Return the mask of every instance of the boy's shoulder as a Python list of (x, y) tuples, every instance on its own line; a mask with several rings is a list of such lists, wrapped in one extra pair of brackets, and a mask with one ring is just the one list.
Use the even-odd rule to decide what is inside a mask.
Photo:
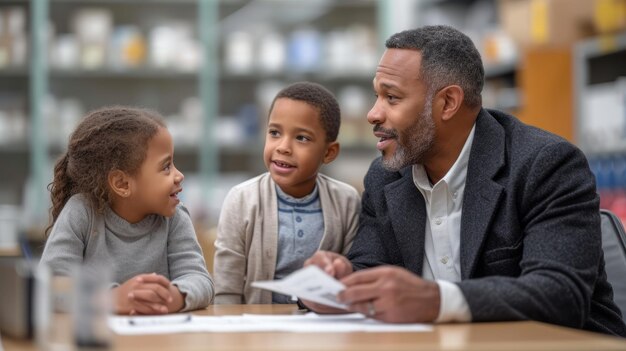
[(258, 192), (262, 189), (267, 189), (274, 184), (273, 183), (270, 174), (267, 172), (247, 180), (240, 183), (236, 185), (231, 188), (230, 193), (243, 193), (250, 194), (250, 192)]
[(351, 185), (321, 173), (318, 173), (318, 183), (321, 185), (319, 186), (328, 188), (329, 192), (338, 192), (347, 193), (354, 196), (360, 196), (357, 190)]

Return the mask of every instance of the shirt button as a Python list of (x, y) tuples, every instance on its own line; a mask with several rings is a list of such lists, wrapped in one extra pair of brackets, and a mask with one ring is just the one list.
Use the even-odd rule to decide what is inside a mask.
[(440, 261), (444, 264), (447, 264), (448, 260), (448, 258), (449, 257), (446, 256), (442, 257)]
[(299, 216), (296, 217), (296, 222), (298, 222), (298, 223), (302, 221), (302, 218)]
[(436, 225), (440, 225), (442, 223), (442, 219), (440, 217), (436, 217), (438, 218), (435, 218), (435, 223)]
[(456, 199), (458, 194), (456, 191), (453, 193), (453, 198)]
[(297, 234), (298, 236), (298, 237), (302, 238), (304, 234), (303, 230), (299, 230)]

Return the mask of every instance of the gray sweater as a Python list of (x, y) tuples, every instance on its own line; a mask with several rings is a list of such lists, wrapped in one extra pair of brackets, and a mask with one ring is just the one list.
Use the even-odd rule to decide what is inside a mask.
[(186, 297), (184, 310), (191, 310), (205, 307), (212, 302), (214, 295), (213, 281), (208, 273), (189, 215), (185, 207), (179, 205), (173, 217), (169, 218), (153, 214), (134, 224), (130, 224), (107, 207), (103, 215), (99, 215), (93, 210), (85, 196), (79, 194), (70, 198), (64, 207), (55, 223), (47, 242), (40, 263), (49, 266), (53, 274), (69, 276), (74, 268), (82, 264), (86, 268), (100, 269), (104, 267), (110, 267), (111, 277), (114, 283), (120, 284), (139, 274), (155, 272), (171, 280)]

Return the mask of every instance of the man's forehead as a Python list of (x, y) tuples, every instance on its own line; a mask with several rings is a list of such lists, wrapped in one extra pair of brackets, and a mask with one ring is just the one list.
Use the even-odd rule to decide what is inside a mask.
[(376, 72), (377, 75), (381, 74), (386, 75), (411, 78), (410, 77), (418, 78), (421, 65), (421, 54), (419, 51), (410, 49), (387, 49), (384, 53), (377, 67)]

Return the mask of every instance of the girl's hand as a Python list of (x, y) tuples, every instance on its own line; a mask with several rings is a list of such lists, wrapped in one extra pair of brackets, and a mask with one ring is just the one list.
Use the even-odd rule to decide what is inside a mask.
[[(155, 273), (150, 274), (142, 274), (134, 277), (112, 290), (115, 300), (115, 312), (118, 314), (165, 314), (172, 311), (171, 308), (184, 304), (184, 300), (176, 287), (172, 285), (168, 279)], [(178, 296), (173, 296), (174, 289)]]
[(172, 297), (172, 301), (167, 304), (168, 311), (171, 313), (177, 312), (181, 310), (185, 305), (185, 297), (180, 291), (176, 285), (172, 284), (170, 284), (169, 289), (170, 294)]

